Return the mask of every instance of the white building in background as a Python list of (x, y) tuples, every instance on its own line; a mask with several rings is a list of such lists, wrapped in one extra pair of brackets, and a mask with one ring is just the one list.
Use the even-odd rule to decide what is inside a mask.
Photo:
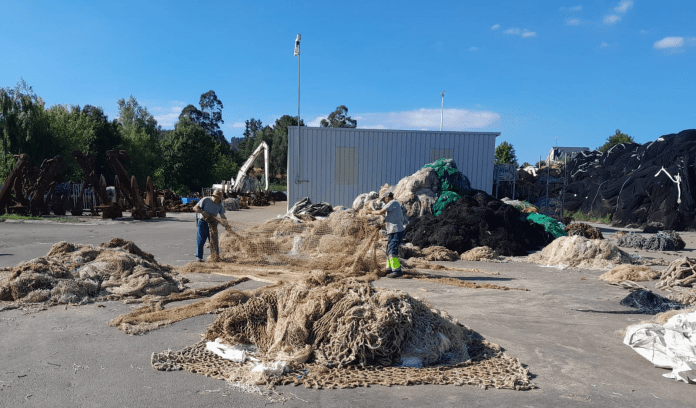
[(356, 196), (362, 193), (379, 190), (385, 183), (396, 184), (403, 178), (411, 175), (427, 164), (441, 158), (453, 158), (458, 169), (469, 178), (472, 188), (492, 193), (495, 149), (495, 140), (500, 132), (464, 132), (396, 130), (301, 127), (298, 134), (298, 127), (290, 127), (288, 139), (288, 208), (304, 197), (309, 197), (314, 204), (323, 201), (334, 205), (351, 206)]
[(552, 147), (546, 159), (546, 163), (551, 164), (555, 162), (562, 162), (565, 160), (570, 160), (574, 157), (581, 152), (586, 151), (590, 151), (589, 147)]

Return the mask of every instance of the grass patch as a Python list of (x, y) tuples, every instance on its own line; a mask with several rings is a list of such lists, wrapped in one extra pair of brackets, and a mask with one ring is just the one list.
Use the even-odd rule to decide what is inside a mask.
[(569, 212), (565, 212), (565, 217), (572, 217), (574, 220), (579, 221), (592, 222), (596, 223), (609, 224), (611, 223), (611, 217), (609, 213), (603, 217), (596, 217), (589, 214), (585, 214), (579, 211), (574, 213)]
[(44, 218), (40, 217), (30, 216), (25, 216), (13, 214), (9, 214), (5, 213), (7, 214), (0, 215), (0, 219), (9, 220), (41, 220)]
[(278, 183), (279, 182), (275, 182), (271, 184), (269, 184), (269, 190), (272, 191), (287, 191), (287, 186), (286, 182)]

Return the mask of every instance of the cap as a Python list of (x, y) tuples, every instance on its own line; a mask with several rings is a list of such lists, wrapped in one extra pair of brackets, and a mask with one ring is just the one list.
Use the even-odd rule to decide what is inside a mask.
[(222, 198), (222, 193), (219, 189), (215, 189), (212, 195), (212, 196)]

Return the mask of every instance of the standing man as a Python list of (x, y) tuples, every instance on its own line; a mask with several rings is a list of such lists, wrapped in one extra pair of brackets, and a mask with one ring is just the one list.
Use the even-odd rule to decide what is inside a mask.
[(372, 213), (378, 215), (387, 214), (385, 217), (385, 228), (388, 235), (387, 256), (387, 278), (398, 278), (403, 275), (400, 263), (398, 257), (398, 249), (404, 236), (405, 222), (403, 211), (399, 202), (393, 199), (393, 192), (388, 192), (382, 195), (381, 199), (385, 204), (380, 210), (372, 211)]
[(216, 188), (211, 197), (205, 197), (196, 204), (193, 209), (196, 213), (197, 229), (197, 247), (196, 256), (199, 262), (203, 262), (203, 251), (206, 240), (210, 239), (211, 261), (215, 262), (219, 260), (219, 253), (217, 229), (217, 222), (214, 217), (218, 215), (225, 220), (226, 218), (224, 214), (225, 210), (221, 202), (222, 198), (222, 192)]

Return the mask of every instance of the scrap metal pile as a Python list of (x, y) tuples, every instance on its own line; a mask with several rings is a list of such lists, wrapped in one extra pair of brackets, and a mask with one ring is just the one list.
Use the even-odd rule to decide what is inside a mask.
[[(149, 176), (146, 182), (146, 189), (141, 192), (135, 176), (130, 177), (120, 160), (128, 158), (125, 150), (111, 150), (106, 152), (108, 162), (116, 175), (114, 182), (115, 195), (112, 200), (107, 191), (106, 179), (95, 172), (95, 157), (91, 153), (73, 152), (73, 156), (84, 173), (82, 183), (65, 183), (58, 186), (54, 180), (61, 171), (63, 160), (60, 155), (45, 161), (36, 169), (29, 166), (29, 158), (27, 154), (15, 155), (16, 161), (15, 165), (6, 179), (0, 192), (0, 213), (47, 215), (52, 212), (56, 215), (65, 215), (67, 211), (76, 216), (82, 215), (87, 206), (93, 216), (101, 212), (103, 218), (114, 218), (121, 217), (123, 211), (130, 211), (134, 219), (147, 219), (155, 217), (164, 217), (166, 213)], [(92, 201), (88, 203), (85, 197), (88, 189), (92, 189)]]

